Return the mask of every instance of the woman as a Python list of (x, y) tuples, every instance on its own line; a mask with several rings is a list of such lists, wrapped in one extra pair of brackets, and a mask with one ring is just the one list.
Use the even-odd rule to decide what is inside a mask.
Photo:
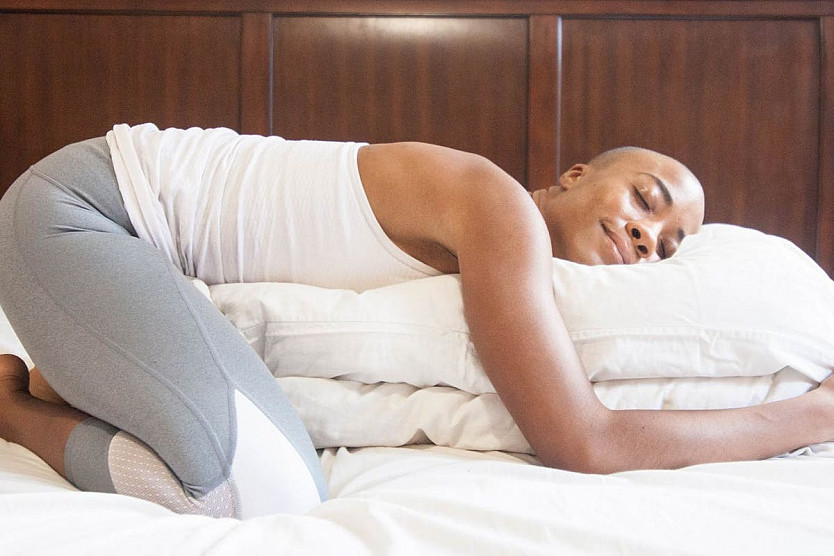
[(116, 126), (106, 137), (69, 146), (36, 164), (13, 185), (0, 204), (0, 303), (45, 379), (72, 407), (47, 404), (28, 395), (25, 368), (11, 357), (0, 360), (4, 400), (0, 402), (0, 436), (30, 448), (81, 489), (123, 493), (156, 501), (176, 511), (245, 517), (282, 511), (303, 512), (327, 497), (325, 482), (309, 437), (262, 362), (218, 311), (187, 283), (184, 273), (210, 282), (279, 281), (361, 290), (439, 273), (460, 273), (467, 320), (481, 363), (522, 432), (544, 464), (588, 473), (769, 457), (809, 443), (834, 439), (831, 382), (800, 398), (747, 409), (694, 412), (609, 411), (595, 396), (557, 310), (551, 290), (551, 256), (589, 264), (647, 263), (673, 255), (685, 235), (697, 232), (703, 218), (703, 193), (697, 180), (679, 161), (635, 147), (615, 150), (569, 169), (552, 188), (528, 194), (516, 181), (484, 158), (436, 146), (411, 143), (380, 145), (291, 141), (239, 135), (229, 130), (164, 130), (147, 126)]

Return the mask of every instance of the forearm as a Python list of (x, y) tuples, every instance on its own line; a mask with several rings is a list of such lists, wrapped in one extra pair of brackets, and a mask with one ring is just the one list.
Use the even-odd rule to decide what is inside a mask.
[(834, 438), (834, 418), (830, 396), (827, 391), (818, 390), (797, 398), (746, 408), (719, 410), (687, 411), (643, 410), (608, 411), (602, 430), (595, 437), (588, 461), (582, 463), (592, 472), (602, 473), (645, 468), (676, 468), (699, 463), (763, 459), (784, 453), (802, 446)]

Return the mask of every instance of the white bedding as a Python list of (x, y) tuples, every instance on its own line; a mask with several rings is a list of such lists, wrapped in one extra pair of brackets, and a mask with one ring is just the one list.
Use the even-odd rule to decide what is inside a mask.
[[(684, 554), (829, 554), (834, 543), (834, 450), (830, 444), (816, 445), (767, 461), (702, 465), (674, 471), (635, 471), (606, 476), (578, 474), (541, 467), (478, 366), (462, 318), (452, 277), (416, 282), (363, 296), (283, 285), (197, 286), (223, 310), (265, 360), (299, 411), (320, 451), (332, 498), (304, 516), (277, 515), (242, 521), (178, 515), (148, 502), (123, 496), (77, 491), (28, 450), (0, 439), (0, 554), (156, 554), (633, 554), (642, 556)], [(582, 324), (570, 323), (600, 399), (611, 407), (694, 408), (743, 406), (797, 395), (831, 372), (834, 305), (833, 285), (805, 256), (768, 239), (767, 246), (750, 250), (731, 242), (730, 266), (695, 264), (703, 280), (682, 262), (699, 259), (698, 243), (684, 242), (678, 257), (640, 270), (567, 267), (566, 274), (601, 274), (628, 288), (633, 299), (642, 273), (680, 274), (696, 289), (722, 272), (736, 279), (724, 282), (717, 300), (696, 299), (665, 282), (678, 306), (666, 308), (666, 317), (683, 322), (662, 324), (659, 310), (636, 298), (614, 326), (604, 330), (592, 323), (594, 311), (587, 299), (601, 296), (600, 283), (584, 281), (590, 289), (577, 309)], [(728, 307), (742, 296), (752, 279), (739, 276), (746, 271), (758, 280), (756, 306), (750, 312)], [(0, 351), (27, 356), (0, 313)], [(798, 264), (765, 269), (777, 251)], [(658, 293), (649, 288), (641, 294), (656, 302)], [(654, 319), (638, 327), (633, 320)], [(603, 309), (613, 302), (597, 300)]]
[(481, 453), (437, 447), (341, 449), (324, 451), (322, 458), (333, 498), (305, 516), (277, 515), (244, 521), (177, 515), (151, 503), (117, 495), (77, 492), (24, 448), (0, 441), (0, 555), (170, 554), (180, 556), (230, 554), (620, 554), (651, 555), (827, 554), (834, 544), (834, 521), (831, 510), (834, 493), (834, 459), (806, 456), (757, 462), (703, 465), (676, 471), (639, 471), (606, 476), (583, 475), (538, 467), (507, 453)]
[[(830, 374), (834, 355), (834, 282), (806, 255), (789, 241), (741, 227), (711, 224), (684, 241), (674, 258), (651, 265), (588, 267), (554, 259), (554, 296), (599, 399), (614, 409), (709, 409), (742, 407), (799, 396)], [(317, 448), (393, 446), (422, 442), (474, 450), (533, 452), (503, 406), (478, 359), (465, 321), (459, 276), (449, 275), (412, 281), (358, 293), (296, 284), (264, 283), (197, 286), (219, 307), (266, 363), (301, 415)]]
[[(475, 395), (450, 387), (420, 388), (401, 383), (365, 384), (361, 382), (302, 377), (284, 377), (277, 381), (301, 416), (316, 448), (383, 446), (398, 446), (419, 443), (473, 450), (498, 450), (533, 454), (532, 450), (496, 394)], [(776, 377), (737, 377), (612, 381), (593, 385), (598, 397), (611, 408), (684, 409), (703, 409), (741, 407), (793, 396), (808, 390), (808, 383), (791, 371), (785, 371)], [(834, 442), (808, 447), (816, 452), (834, 450)]]

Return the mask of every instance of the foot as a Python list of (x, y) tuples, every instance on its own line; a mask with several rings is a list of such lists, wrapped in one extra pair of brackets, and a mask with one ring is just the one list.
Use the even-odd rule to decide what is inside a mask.
[(22, 445), (42, 458), (61, 475), (65, 476), (64, 463), (64, 448), (70, 434), (78, 424), (90, 416), (69, 406), (58, 405), (38, 399), (29, 392), (29, 374), (26, 364), (19, 358), (13, 355), (0, 355), (0, 438)]
[(5, 399), (12, 397), (29, 396), (29, 374), (28, 369), (24, 361), (15, 355), (9, 354), (2, 354), (0, 357), (0, 398)]
[(29, 373), (26, 365), (18, 356), (3, 353), (0, 357), (0, 438), (15, 442), (14, 426), (15, 420), (19, 418), (18, 410), (27, 398), (31, 397), (28, 390), (29, 380)]

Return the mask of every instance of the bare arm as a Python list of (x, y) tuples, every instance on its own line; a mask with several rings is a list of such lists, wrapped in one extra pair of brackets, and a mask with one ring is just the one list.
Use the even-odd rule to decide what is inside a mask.
[(552, 251), (544, 222), (524, 189), (508, 175), (484, 159), (425, 145), (380, 145), (367, 149), (360, 169), (372, 206), (384, 229), (402, 246), (434, 241), (456, 256), (462, 280), (466, 316), (478, 355), (503, 402), (541, 460), (549, 466), (592, 472), (609, 472), (637, 468), (673, 468), (701, 462), (755, 459), (776, 455), (806, 444), (834, 439), (834, 389), (829, 385), (796, 399), (744, 409), (716, 411), (610, 411), (596, 397), (557, 309), (552, 291)]

